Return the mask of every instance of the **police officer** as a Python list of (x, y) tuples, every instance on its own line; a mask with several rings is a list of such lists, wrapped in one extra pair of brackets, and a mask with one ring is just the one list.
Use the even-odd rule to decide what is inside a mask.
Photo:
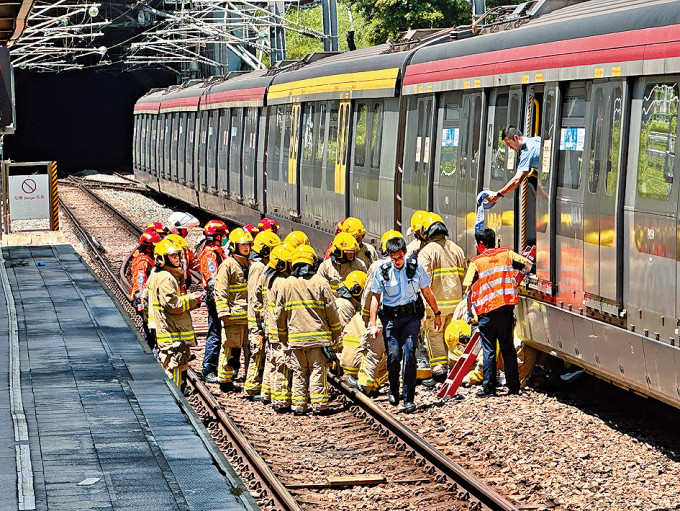
[(433, 377), (422, 382), (426, 386), (434, 385), (435, 380), (443, 381), (447, 374), (448, 364), (448, 351), (444, 338), (445, 329), (451, 321), (456, 307), (462, 298), (462, 280), (465, 272), (466, 260), (462, 249), (452, 241), (448, 239), (448, 230), (442, 219), (438, 214), (430, 213), (423, 222), (422, 226), (428, 242), (418, 253), (418, 260), (432, 281), (431, 287), (441, 312), (442, 329), (434, 330), (434, 317), (428, 312), (424, 325), (427, 338), (426, 346)]
[[(382, 300), (381, 318), (387, 347), (387, 361), (390, 385), (389, 402), (395, 407), (399, 401), (400, 372), (402, 373), (403, 385), (402, 397), (404, 401), (403, 412), (410, 413), (415, 411), (414, 399), (416, 379), (416, 365), (415, 350), (420, 328), (420, 322), (425, 313), (425, 307), (420, 292), (434, 312), (434, 324), (437, 331), (441, 328), (441, 313), (430, 287), (431, 281), (415, 256), (406, 257), (406, 245), (403, 238), (393, 238), (386, 241), (386, 250), (389, 256), (380, 266), (373, 279), (371, 287), (373, 294), (370, 307), (369, 334), (375, 339), (378, 334), (377, 318), (379, 305)], [(403, 372), (401, 369), (403, 359)]]
[(262, 276), (269, 259), (272, 249), (281, 244), (280, 238), (270, 230), (264, 230), (257, 234), (254, 241), (250, 259), (250, 267), (248, 275), (248, 340), (250, 344), (250, 360), (244, 386), (244, 391), (258, 401), (261, 390), (262, 375), (265, 359), (265, 339), (266, 333), (264, 327), (263, 311), (266, 306), (266, 298), (262, 291)]
[(470, 322), (473, 315), (473, 307), (478, 317), (478, 328), (482, 339), (483, 361), (483, 389), (477, 393), (478, 397), (494, 396), (496, 392), (496, 346), (497, 340), (504, 360), (506, 381), (510, 394), (519, 394), (520, 386), (516, 354), (513, 342), (513, 317), (514, 307), (518, 302), (519, 296), (515, 270), (519, 269), (526, 273), (531, 270), (532, 264), (528, 259), (505, 248), (495, 248), (495, 233), (492, 229), (486, 228), (475, 232), (476, 247), (479, 255), (471, 259), (463, 285), (468, 287), (468, 318)]
[(541, 148), (541, 137), (525, 137), (520, 130), (513, 126), (508, 126), (502, 130), (501, 137), (507, 147), (519, 153), (519, 163), (516, 173), (507, 184), (495, 193), (491, 193), (487, 199), (489, 203), (494, 203), (505, 195), (516, 189), (521, 183), (525, 179), (537, 171), (539, 164), (539, 160)]
[(222, 242), (228, 234), (228, 228), (222, 220), (210, 220), (204, 227), (204, 233), (205, 241), (204, 246), (199, 255), (199, 262), (202, 279), (202, 285), (206, 293), (206, 305), (208, 313), (208, 330), (206, 338), (201, 378), (208, 383), (218, 383), (217, 370), (221, 341), (221, 322), (218, 317), (214, 294), (215, 281), (219, 267), (226, 257), (222, 247)]
[(353, 271), (361, 271), (365, 273), (367, 268), (363, 261), (357, 258), (356, 254), (360, 247), (355, 238), (350, 233), (342, 232), (335, 236), (333, 243), (333, 248), (330, 259), (324, 260), (320, 265), (318, 269), (317, 274), (328, 281), (334, 294), (336, 295), (344, 279)]
[(246, 363), (249, 359), (249, 345), (247, 341), (247, 282), (249, 267), (249, 259), (253, 237), (241, 228), (237, 228), (230, 233), (228, 248), (230, 254), (219, 267), (215, 285), (215, 294), (218, 316), (222, 321), (222, 345), (219, 358), (218, 375), (222, 391), (226, 392), (233, 389), (233, 379), (237, 376), (240, 363), (241, 348), (243, 349)]

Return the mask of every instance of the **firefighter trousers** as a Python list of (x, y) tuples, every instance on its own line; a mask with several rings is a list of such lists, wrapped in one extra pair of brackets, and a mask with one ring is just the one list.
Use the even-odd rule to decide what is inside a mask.
[(359, 350), (360, 358), (360, 364), (358, 372), (358, 382), (363, 392), (367, 393), (375, 391), (388, 379), (387, 364), (387, 360), (384, 340), (381, 333), (374, 340), (369, 336), (364, 336), (361, 341)]
[(186, 374), (188, 369), (190, 354), (190, 345), (182, 341), (167, 343), (158, 343), (159, 354), (158, 359), (162, 366), (166, 374), (180, 389), (184, 389)]
[(309, 401), (314, 408), (325, 408), (330, 397), (326, 366), (328, 360), (320, 347), (292, 349), (286, 351), (286, 359), (292, 373), (292, 404), (294, 410), (305, 410)]
[(222, 344), (220, 352), (217, 377), (220, 379), (220, 383), (225, 383), (232, 382), (238, 373), (238, 370), (241, 348), (248, 348), (246, 355), (249, 356), (249, 348), (246, 342), (248, 330), (247, 324), (239, 324), (237, 325), (231, 325), (223, 326), (222, 331)]
[[(269, 342), (270, 368), (270, 390), (272, 403), (277, 406), (282, 407), (286, 407), (291, 405), (291, 397), (292, 375), (286, 360), (285, 352), (283, 346), (280, 342)], [(265, 388), (263, 384), (263, 394)]]
[(448, 349), (444, 337), (445, 331), (453, 318), (453, 314), (449, 313), (441, 316), (442, 328), (437, 332), (434, 325), (434, 316), (427, 315), (424, 324), (426, 336), (426, 346), (429, 360), (433, 375), (438, 375), (447, 374), (448, 370)]
[(265, 342), (264, 337), (260, 334), (255, 334), (249, 333), (250, 356), (247, 368), (246, 380), (244, 385), (244, 389), (247, 394), (253, 396), (260, 393), (263, 379), (263, 371), (265, 359)]

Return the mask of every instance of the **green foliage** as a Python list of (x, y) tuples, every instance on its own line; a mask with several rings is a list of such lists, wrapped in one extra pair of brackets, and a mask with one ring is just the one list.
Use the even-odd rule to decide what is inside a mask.
[[(370, 29), (362, 13), (347, 0), (339, 0), (337, 4), (339, 51), (348, 51), (347, 34), (350, 29), (355, 29), (355, 44), (357, 48), (367, 47), (371, 44), (368, 37)], [(292, 60), (299, 59), (310, 53), (323, 51), (323, 41), (300, 33), (293, 30), (286, 30), (286, 58)], [(291, 8), (286, 15), (287, 20), (323, 33), (322, 12), (321, 5), (311, 8), (303, 9)]]

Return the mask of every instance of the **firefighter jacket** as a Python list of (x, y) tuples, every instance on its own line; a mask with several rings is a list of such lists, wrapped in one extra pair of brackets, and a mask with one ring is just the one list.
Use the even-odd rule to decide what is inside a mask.
[[(443, 235), (438, 235), (431, 239), (429, 243), (418, 252), (418, 260), (432, 281), (431, 288), (443, 316), (453, 313), (463, 294), (462, 281), (465, 274), (465, 257), (461, 248)], [(428, 315), (434, 315), (429, 307), (427, 311)]]
[(160, 270), (156, 270), (153, 283), (153, 290), (150, 296), (153, 309), (156, 328), (156, 339), (159, 344), (168, 344), (180, 341), (193, 346), (196, 344), (190, 311), (199, 306), (201, 302), (190, 296), (182, 294), (180, 290), (180, 284), (183, 268), (175, 268), (165, 265)]
[(130, 301), (134, 300), (136, 297), (140, 298), (146, 285), (147, 280), (154, 266), (154, 259), (144, 252), (136, 250), (133, 256), (131, 267), (131, 278), (132, 288), (130, 294)]
[(151, 305), (151, 296), (154, 291), (154, 282), (157, 272), (153, 267), (151, 272), (146, 282), (146, 286), (142, 290), (142, 301), (144, 305), (144, 308), (147, 314), (147, 327), (152, 330), (156, 329), (155, 324), (155, 316), (153, 307)]
[(371, 264), (379, 259), (378, 254), (376, 250), (372, 245), (362, 242), (359, 249), (356, 253), (356, 257), (364, 262), (366, 268), (369, 268)]
[(406, 253), (407, 258), (413, 252), (417, 253), (428, 243), (425, 241), (421, 241), (420, 239), (416, 238), (407, 244)]
[(243, 266), (236, 258), (232, 256), (226, 258), (219, 267), (215, 284), (215, 299), (218, 316), (220, 318), (228, 318), (230, 326), (243, 325), (247, 324), (248, 292), (247, 287), (248, 266), (249, 262), (244, 258), (245, 262)]
[(286, 279), (277, 297), (275, 313), (280, 341), (290, 349), (296, 349), (320, 347), (332, 345), (340, 340), (341, 328), (335, 298), (327, 281), (318, 275), (307, 275), (298, 277), (292, 276)]
[(280, 274), (276, 274), (268, 276), (263, 273), (262, 283), (263, 285), (263, 296), (266, 297), (267, 302), (266, 325), (269, 341), (274, 343), (279, 342), (279, 332), (275, 313), (276, 309), (276, 301), (282, 287), (287, 277)]
[(198, 257), (200, 270), (202, 277), (202, 287), (207, 290), (210, 286), (214, 286), (215, 279), (220, 265), (226, 257), (221, 246), (209, 245), (205, 245)]
[(358, 375), (362, 357), (360, 346), (361, 339), (366, 331), (366, 326), (360, 314), (355, 314), (343, 328), (342, 337), (342, 350), (339, 361), (341, 366), (346, 373), (356, 378)]
[(360, 307), (357, 307), (353, 301), (343, 296), (341, 296), (336, 299), (336, 304), (340, 321), (341, 328), (344, 328), (350, 321), (354, 315), (358, 312)]
[(342, 284), (347, 275), (353, 271), (361, 271), (366, 272), (366, 266), (363, 261), (355, 257), (351, 262), (340, 263), (338, 262), (334, 262), (332, 258), (323, 261), (320, 265), (316, 274), (328, 281), (334, 295), (337, 296), (338, 289)]
[(373, 294), (371, 287), (374, 274), (382, 262), (379, 260), (372, 263), (369, 267), (367, 273), (367, 277), (365, 286), (362, 294), (361, 303), (361, 308), (362, 316), (365, 322), (368, 323), (370, 314), (370, 305)]
[[(477, 314), (486, 314), (505, 305), (516, 305), (519, 300), (519, 294), (515, 270), (513, 266), (513, 262), (521, 267), (529, 263), (527, 259), (505, 248), (487, 249), (481, 254), (471, 259), (469, 268), (464, 283), (470, 284), (469, 291), (472, 304)], [(476, 275), (477, 280), (472, 281)]]
[(266, 305), (266, 288), (263, 290), (265, 263), (259, 261), (252, 261), (249, 268), (247, 289), (248, 295), (248, 306), (247, 310), (248, 316), (248, 327), (250, 335), (257, 335), (262, 333), (263, 312)]

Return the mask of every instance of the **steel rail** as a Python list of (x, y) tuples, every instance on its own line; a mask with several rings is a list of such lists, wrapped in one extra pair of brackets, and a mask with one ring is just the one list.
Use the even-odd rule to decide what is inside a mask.
[(144, 229), (139, 226), (132, 220), (113, 206), (107, 201), (98, 195), (91, 189), (82, 182), (77, 185), (79, 189), (83, 190), (93, 197), (98, 202), (125, 223), (130, 230), (136, 235), (140, 236), (144, 233)]
[(336, 376), (328, 374), (329, 381), (344, 395), (391, 432), (399, 439), (475, 498), (484, 506), (493, 511), (518, 511), (517, 507), (475, 477), (416, 434), (391, 415), (378, 406), (362, 392), (349, 388)]
[(228, 438), (232, 448), (236, 451), (237, 456), (247, 461), (251, 468), (254, 475), (259, 479), (261, 487), (265, 487), (274, 502), (272, 504), (278, 509), (289, 511), (302, 511), (302, 509), (290, 493), (274, 474), (266, 463), (232, 420), (225, 412), (210, 391), (193, 370), (189, 368), (187, 381), (196, 392), (195, 394), (211, 415), (217, 419), (218, 425), (223, 434)]

